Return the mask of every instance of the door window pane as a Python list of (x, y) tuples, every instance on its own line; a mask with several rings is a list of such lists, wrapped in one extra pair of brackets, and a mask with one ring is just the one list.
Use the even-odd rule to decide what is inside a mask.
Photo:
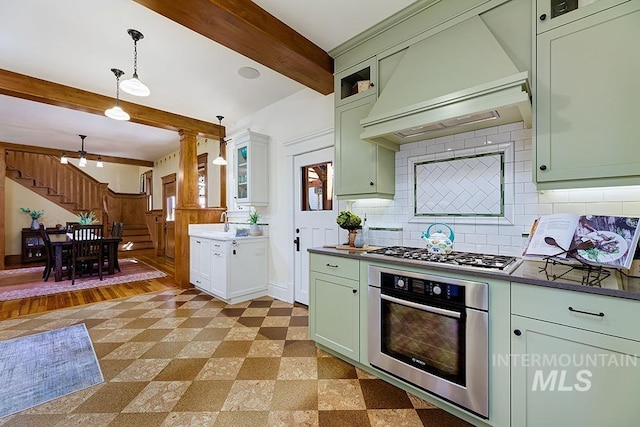
[(166, 208), (167, 216), (166, 220), (169, 221), (175, 221), (175, 213), (176, 197), (174, 196), (168, 196), (166, 200)]
[(301, 187), (302, 191), (301, 198), (302, 202), (301, 211), (313, 211), (332, 210), (333, 194), (333, 166), (331, 161), (326, 163), (316, 164), (302, 167), (301, 173), (302, 179), (302, 183)]

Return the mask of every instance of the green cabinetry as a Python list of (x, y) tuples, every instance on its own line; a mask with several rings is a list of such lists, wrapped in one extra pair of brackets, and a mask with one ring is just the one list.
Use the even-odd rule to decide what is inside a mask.
[[(537, 75), (536, 80), (536, 124), (534, 178), (540, 189), (637, 184), (637, 178), (640, 173), (640, 158), (638, 152), (636, 121), (639, 115), (638, 102), (640, 95), (640, 51), (637, 46), (640, 35), (640, 0), (630, 0), (613, 7), (603, 8), (619, 2), (601, 0), (588, 6), (600, 8), (583, 10), (596, 12), (541, 33), (536, 38)], [(569, 18), (581, 10), (575, 10), (560, 16)]]
[(526, 427), (545, 426), (625, 426), (636, 425), (640, 416), (640, 408), (636, 403), (640, 392), (640, 332), (629, 324), (640, 307), (639, 302), (576, 292), (512, 283), (511, 350), (511, 425)]
[(355, 361), (359, 360), (360, 354), (360, 323), (359, 319), (360, 311), (359, 296), (360, 292), (359, 275), (359, 260), (321, 255), (310, 253), (310, 278), (309, 329), (310, 337), (318, 343), (343, 355)]
[[(395, 153), (383, 147), (361, 140), (359, 135), (364, 131), (359, 121), (365, 118), (373, 106), (377, 98), (375, 80), (377, 73), (377, 67), (376, 58), (372, 59), (346, 70), (335, 77), (336, 85), (335, 133), (336, 195), (342, 199), (381, 198), (392, 199), (395, 191)], [(363, 87), (367, 87), (370, 83), (375, 85), (359, 92), (357, 88), (359, 83), (364, 81)], [(352, 94), (347, 88), (355, 86)], [(364, 79), (369, 76), (369, 80)]]

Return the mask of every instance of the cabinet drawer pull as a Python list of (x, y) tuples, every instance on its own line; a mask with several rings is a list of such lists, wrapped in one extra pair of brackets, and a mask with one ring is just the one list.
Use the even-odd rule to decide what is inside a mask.
[(335, 265), (327, 263), (326, 265), (327, 267), (338, 268), (339, 266), (340, 265)]
[(579, 310), (573, 308), (573, 307), (569, 306), (568, 309), (568, 310), (572, 312), (584, 314), (599, 317), (603, 317), (606, 315), (602, 312), (596, 313)]
[(517, 329), (514, 330), (514, 335), (519, 336), (523, 335), (522, 334), (521, 330)]

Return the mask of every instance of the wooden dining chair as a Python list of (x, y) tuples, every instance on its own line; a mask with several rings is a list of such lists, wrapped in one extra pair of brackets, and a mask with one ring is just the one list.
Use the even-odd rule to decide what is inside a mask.
[(91, 234), (92, 238), (78, 238), (75, 234), (72, 244), (71, 269), (71, 275), (72, 285), (75, 284), (76, 273), (82, 274), (86, 272), (92, 274), (94, 270), (94, 265), (97, 266), (97, 270), (100, 280), (103, 280), (102, 268), (103, 250), (103, 242), (101, 236), (97, 238), (95, 234)]
[(102, 238), (103, 234), (103, 226), (100, 224), (95, 224), (91, 225), (75, 225), (73, 228), (73, 240), (90, 240), (100, 238)]
[(43, 241), (45, 260), (45, 265), (42, 277), (44, 281), (48, 281), (50, 274), (54, 267), (53, 258), (53, 252), (49, 236), (46, 231), (46, 228), (44, 224), (40, 223), (40, 237)]
[[(124, 222), (113, 222), (111, 228), (110, 238), (119, 238), (121, 239), (123, 231), (124, 226)], [(114, 268), (119, 272), (121, 272), (118, 261), (118, 250), (119, 244), (115, 248), (114, 263)], [(108, 263), (108, 259), (109, 255), (108, 251), (109, 249), (108, 244), (105, 244), (103, 250), (103, 263)]]

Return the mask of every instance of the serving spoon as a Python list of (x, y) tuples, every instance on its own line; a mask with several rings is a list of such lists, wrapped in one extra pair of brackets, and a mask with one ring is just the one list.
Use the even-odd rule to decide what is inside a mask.
[(596, 247), (596, 243), (591, 240), (581, 241), (578, 244), (567, 249), (562, 248), (553, 237), (547, 236), (544, 239), (545, 243), (557, 247), (563, 251), (559, 253), (551, 256), (556, 257), (560, 255), (567, 253), (566, 254), (575, 258), (574, 252), (578, 250), (584, 250), (591, 249)]

